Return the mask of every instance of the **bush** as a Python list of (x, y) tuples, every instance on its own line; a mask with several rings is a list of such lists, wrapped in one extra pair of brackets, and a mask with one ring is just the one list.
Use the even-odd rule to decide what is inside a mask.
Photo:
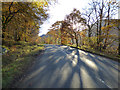
[(19, 42), (15, 42), (14, 45), (28, 45), (29, 43), (30, 42), (21, 41), (17, 41)]
[(14, 45), (15, 41), (11, 40), (4, 40), (3, 38), (2, 43), (2, 45), (9, 47), (12, 47), (10, 46)]
[[(23, 46), (28, 45), (29, 45), (29, 42), (21, 41), (8, 40), (3, 39), (2, 41), (2, 45), (9, 47), (12, 47), (14, 45), (25, 45)], [(33, 45), (33, 44), (32, 43), (32, 45)]]

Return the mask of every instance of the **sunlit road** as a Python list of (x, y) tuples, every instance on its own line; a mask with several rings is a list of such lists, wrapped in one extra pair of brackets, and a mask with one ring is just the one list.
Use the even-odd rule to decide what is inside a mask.
[(32, 88), (118, 88), (119, 85), (120, 87), (120, 83), (118, 81), (118, 77), (120, 77), (118, 73), (120, 73), (120, 71), (118, 68), (119, 65), (120, 67), (120, 63), (118, 63), (109, 59), (89, 53), (73, 48), (65, 46), (51, 45), (46, 45), (46, 48), (43, 55), (37, 58), (38, 59), (33, 67), (27, 72), (27, 76), (17, 84), (17, 87)]

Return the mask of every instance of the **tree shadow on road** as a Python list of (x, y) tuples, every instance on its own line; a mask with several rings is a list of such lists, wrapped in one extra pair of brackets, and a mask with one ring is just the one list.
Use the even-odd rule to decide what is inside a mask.
[[(47, 49), (44, 55), (41, 59), (43, 61), (38, 60), (33, 69), (26, 78), (22, 81), (21, 80), (22, 84), (18, 87), (30, 87), (37, 88), (35, 87), (44, 88), (97, 88), (109, 88), (109, 87), (104, 80), (105, 80), (106, 74), (104, 75), (105, 72), (110, 72), (105, 69), (107, 68), (101, 65), (100, 62), (106, 65), (109, 63), (106, 63), (95, 56), (85, 52), (81, 52), (81, 51), (77, 49), (71, 49), (70, 51), (68, 47), (64, 48), (65, 51), (68, 50), (66, 51), (68, 52), (64, 52), (57, 48), (49, 47), (51, 48)], [(114, 86), (115, 85), (114, 87), (119, 87), (116, 85), (115, 84), (118, 82), (113, 80), (115, 82)], [(109, 65), (109, 67), (115, 70), (111, 65)], [(114, 79), (115, 78), (111, 75), (108, 76)]]

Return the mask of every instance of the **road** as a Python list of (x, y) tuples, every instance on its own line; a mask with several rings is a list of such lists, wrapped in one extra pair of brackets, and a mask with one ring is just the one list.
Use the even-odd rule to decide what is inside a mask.
[(27, 73), (26, 77), (20, 81), (16, 84), (17, 87), (26, 88), (118, 88), (119, 85), (120, 87), (120, 83), (118, 81), (118, 77), (120, 77), (120, 76), (118, 73), (120, 73), (120, 69), (119, 71), (118, 66), (120, 66), (120, 63), (118, 63), (109, 59), (96, 55), (89, 53), (73, 48), (67, 46), (51, 45), (46, 45), (46, 48), (42, 56), (38, 57), (36, 62), (32, 68)]

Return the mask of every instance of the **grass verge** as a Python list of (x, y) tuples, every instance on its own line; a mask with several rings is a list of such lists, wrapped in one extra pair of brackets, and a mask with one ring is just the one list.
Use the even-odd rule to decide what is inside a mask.
[(37, 56), (40, 55), (41, 51), (45, 50), (44, 49), (44, 45), (37, 45), (27, 44), (25, 45), (15, 45), (10, 48), (9, 47), (9, 52), (6, 53), (2, 55), (2, 87), (5, 88), (9, 88), (13, 82), (15, 82), (28, 68), (29, 67), (31, 66), (36, 59)]

